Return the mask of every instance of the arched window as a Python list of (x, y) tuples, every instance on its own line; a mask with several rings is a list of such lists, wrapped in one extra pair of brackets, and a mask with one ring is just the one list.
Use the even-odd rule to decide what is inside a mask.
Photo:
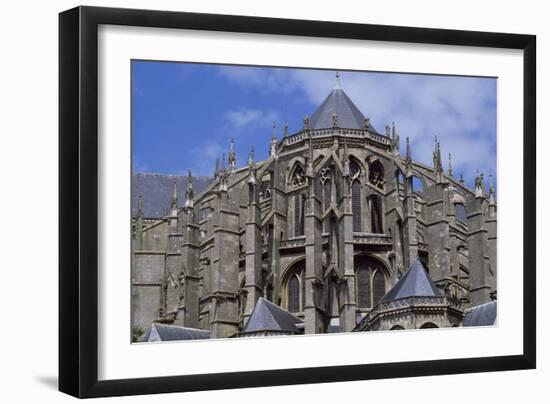
[(370, 164), (369, 169), (369, 182), (376, 187), (380, 189), (384, 189), (385, 181), (384, 175), (384, 171), (383, 164), (378, 160)]
[(438, 326), (431, 322), (426, 322), (428, 323), (424, 323), (420, 328), (423, 329), (434, 328), (438, 328)]
[(304, 266), (304, 261), (301, 261), (296, 264), (289, 270), (285, 283), (285, 292), (283, 304), (289, 312), (296, 313), (302, 312), (305, 304), (305, 288), (304, 275), (305, 271)]
[(300, 312), (300, 281), (297, 275), (295, 274), (289, 279), (288, 286), (288, 310), (291, 312)]
[(455, 206), (456, 218), (460, 221), (464, 223), (467, 223), (467, 215), (466, 210), (464, 205), (460, 203), (456, 203)]
[(306, 180), (303, 167), (299, 164), (297, 164), (292, 173), (291, 178), (290, 176), (289, 186), (291, 189), (298, 188), (306, 184)]
[(404, 327), (403, 327), (399, 325), (397, 325), (393, 326), (390, 330), (404, 330)]
[(381, 197), (375, 194), (371, 194), (369, 198), (369, 202), (371, 215), (371, 232), (374, 233), (379, 234), (383, 233), (383, 221), (382, 204)]
[(358, 308), (363, 309), (373, 308), (381, 299), (385, 295), (386, 289), (386, 281), (383, 264), (379, 261), (368, 256), (364, 256), (358, 255), (355, 259), (356, 288), (357, 304)]
[(361, 188), (359, 180), (354, 180), (351, 187), (352, 199), (353, 228), (353, 232), (361, 232)]
[(385, 278), (381, 270), (377, 270), (374, 275), (373, 280), (373, 298), (374, 302), (378, 302), (385, 294)]
[(296, 194), (294, 197), (294, 233), (295, 237), (304, 235), (304, 230), (305, 208), (305, 199), (304, 195), (300, 194)]

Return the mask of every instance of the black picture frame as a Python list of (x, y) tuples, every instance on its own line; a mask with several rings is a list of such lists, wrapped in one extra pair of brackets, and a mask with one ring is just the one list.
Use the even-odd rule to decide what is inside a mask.
[[(142, 10), (86, 7), (78, 7), (59, 14), (59, 230), (59, 390), (80, 398), (283, 385), (495, 371), (536, 368), (536, 360), (536, 107), (536, 36), (527, 35), (389, 26), (332, 22)], [(524, 204), (523, 265), (523, 355), (473, 358), (291, 369), (98, 381), (98, 136), (98, 28), (100, 24), (285, 35), (447, 45), (518, 49), (523, 51), (524, 68), (523, 109), (524, 174), (523, 197)]]

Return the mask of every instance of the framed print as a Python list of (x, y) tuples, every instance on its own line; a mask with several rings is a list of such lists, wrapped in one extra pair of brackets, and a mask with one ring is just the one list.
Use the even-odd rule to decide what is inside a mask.
[(535, 67), (536, 39), (530, 35), (478, 32), (174, 12), (80, 7), (60, 13), (60, 354), (59, 389), (78, 398), (478, 372), (534, 368), (536, 363), (535, 324)]

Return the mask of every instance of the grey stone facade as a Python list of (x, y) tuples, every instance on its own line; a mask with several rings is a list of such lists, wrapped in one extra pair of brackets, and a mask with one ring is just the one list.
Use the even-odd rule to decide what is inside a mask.
[[(183, 202), (175, 180), (168, 214), (144, 221), (142, 200), (137, 198), (132, 243), (132, 325), (145, 331), (155, 322), (208, 331), (211, 338), (229, 337), (242, 335), (261, 297), (300, 320), (300, 328), (305, 334), (407, 328), (462, 326), (465, 310), (496, 300), (496, 203), (492, 184), (486, 192), (483, 174), (477, 176), (475, 190), (468, 189), (462, 180), (454, 179), (451, 167), (443, 171), (439, 141), (435, 140), (432, 167), (416, 162), (407, 138), (401, 153), (401, 139), (394, 125), (379, 133), (357, 108), (341, 88), (336, 87), (310, 119), (305, 117), (301, 131), (290, 135), (285, 125), (281, 138), (274, 132), (268, 146), (271, 154), (265, 161), (255, 161), (252, 149), (245, 167), (237, 168), (233, 146), (217, 166), (212, 182), (195, 196), (190, 173)], [(394, 301), (383, 299), (409, 270), (419, 273), (418, 265), (426, 270), (426, 276), (437, 292), (430, 296), (402, 296)], [(266, 330), (268, 336), (278, 330)]]

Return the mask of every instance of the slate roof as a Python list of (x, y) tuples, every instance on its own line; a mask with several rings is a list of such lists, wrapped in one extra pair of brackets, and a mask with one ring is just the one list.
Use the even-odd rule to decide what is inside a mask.
[(210, 339), (210, 333), (208, 330), (204, 330), (156, 323), (153, 323), (142, 338), (142, 342), (172, 341), (203, 339)]
[(463, 326), (488, 326), (496, 324), (497, 312), (497, 304), (496, 300), (491, 302), (476, 306), (466, 311), (463, 322)]
[[(137, 210), (137, 204), (138, 196), (142, 196), (143, 213), (145, 218), (161, 218), (166, 214), (165, 210), (171, 206), (171, 201), (175, 179), (177, 184), (178, 198), (178, 205), (183, 207), (185, 199), (185, 194), (187, 187), (187, 175), (177, 175), (146, 173), (133, 173), (132, 178), (132, 187), (131, 198), (132, 216), (135, 217)], [(193, 191), (196, 196), (211, 182), (212, 178), (208, 177), (201, 176), (197, 177), (193, 177)]]
[(304, 331), (296, 325), (304, 322), (302, 320), (296, 317), (289, 312), (261, 297), (258, 300), (254, 309), (243, 330), (243, 333), (249, 333), (265, 331), (273, 331), (295, 333), (301, 333)]
[(403, 275), (395, 285), (386, 294), (382, 299), (382, 301), (388, 301), (417, 296), (421, 297), (438, 296), (443, 296), (439, 290), (433, 283), (427, 271), (419, 260), (416, 260)]
[[(314, 129), (332, 128), (333, 124), (332, 117), (334, 112), (338, 114), (337, 126), (341, 128), (354, 129), (365, 129), (365, 118), (346, 93), (342, 89), (337, 87), (332, 90), (327, 97), (310, 118), (310, 127)], [(378, 133), (374, 127), (369, 124), (369, 130)]]

